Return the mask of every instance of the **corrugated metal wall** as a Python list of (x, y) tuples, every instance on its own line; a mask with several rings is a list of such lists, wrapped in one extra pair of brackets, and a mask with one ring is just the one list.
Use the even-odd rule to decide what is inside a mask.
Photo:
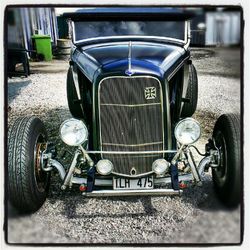
[(8, 24), (8, 48), (17, 48), (34, 49), (31, 36), (37, 33), (38, 34), (50, 35), (52, 44), (56, 45), (56, 42), (58, 38), (58, 33), (57, 22), (54, 8), (8, 8), (7, 12), (8, 14), (7, 22)]
[(210, 12), (206, 13), (206, 45), (238, 45), (240, 42), (240, 24), (241, 26), (240, 19), (241, 21), (240, 12)]

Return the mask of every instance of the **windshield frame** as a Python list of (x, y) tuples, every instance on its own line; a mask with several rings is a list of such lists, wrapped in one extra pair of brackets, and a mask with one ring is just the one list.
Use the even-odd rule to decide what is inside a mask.
[(113, 41), (117, 42), (118, 41), (124, 41), (129, 40), (134, 41), (132, 40), (141, 41), (151, 41), (167, 43), (172, 43), (186, 47), (189, 45), (190, 41), (190, 22), (189, 20), (185, 20), (184, 29), (185, 29), (184, 34), (184, 40), (170, 37), (160, 36), (140, 36), (134, 35), (114, 36), (109, 36), (88, 38), (79, 40), (76, 40), (75, 31), (75, 25), (73, 20), (69, 20), (69, 22), (71, 29), (71, 35), (73, 44), (77, 46), (89, 45), (92, 44)]

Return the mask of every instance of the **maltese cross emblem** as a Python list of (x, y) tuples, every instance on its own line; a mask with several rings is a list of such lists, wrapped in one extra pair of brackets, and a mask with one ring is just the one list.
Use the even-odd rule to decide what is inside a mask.
[(149, 100), (150, 99), (155, 99), (156, 97), (156, 88), (154, 87), (146, 87), (145, 90), (145, 99)]

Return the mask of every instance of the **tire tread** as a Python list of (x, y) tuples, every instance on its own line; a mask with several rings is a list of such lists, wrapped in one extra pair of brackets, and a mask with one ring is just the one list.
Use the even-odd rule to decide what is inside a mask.
[(9, 199), (14, 206), (20, 211), (23, 212), (36, 211), (41, 205), (44, 201), (46, 197), (43, 193), (39, 198), (34, 191), (34, 187), (32, 181), (33, 173), (30, 167), (31, 161), (30, 152), (30, 140), (32, 132), (31, 130), (32, 126), (40, 125), (44, 126), (42, 122), (35, 115), (30, 117), (22, 117), (17, 119), (10, 128), (8, 132), (8, 187)]
[(226, 178), (225, 184), (221, 187), (216, 183), (215, 171), (213, 171), (213, 178), (216, 192), (223, 203), (229, 207), (234, 207), (238, 205), (240, 201), (241, 174), (241, 156), (240, 147), (241, 149), (240, 142), (240, 116), (237, 114), (228, 113), (230, 114), (225, 114), (220, 116), (215, 124), (214, 135), (218, 129), (223, 133), (225, 139), (228, 152), (227, 157), (228, 155), (228, 174)]
[(188, 103), (184, 103), (181, 114), (182, 117), (191, 117), (194, 113), (196, 109), (197, 105), (198, 97), (198, 83), (197, 72), (193, 64), (191, 64), (189, 68), (189, 78), (187, 91), (186, 96), (186, 98), (190, 99), (190, 102)]

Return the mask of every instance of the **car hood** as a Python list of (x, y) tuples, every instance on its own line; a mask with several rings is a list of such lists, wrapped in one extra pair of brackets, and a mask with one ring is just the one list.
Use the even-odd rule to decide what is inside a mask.
[[(73, 53), (73, 57), (78, 65), (91, 80), (101, 74), (128, 74), (126, 73), (135, 74), (148, 74), (162, 76), (166, 74), (170, 74), (173, 68), (182, 60), (186, 53), (185, 49), (179, 46), (170, 44), (166, 45), (153, 43), (126, 42), (121, 44), (113, 43), (93, 46), (91, 47), (82, 47)], [(129, 68), (131, 72), (128, 72)]]

